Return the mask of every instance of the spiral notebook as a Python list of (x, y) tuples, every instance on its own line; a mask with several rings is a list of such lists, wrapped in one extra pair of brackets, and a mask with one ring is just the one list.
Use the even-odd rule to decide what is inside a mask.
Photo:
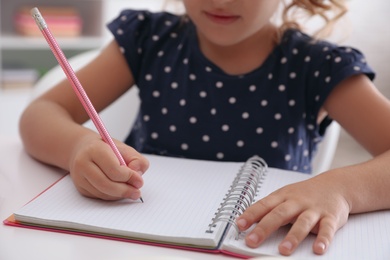
[[(146, 155), (150, 162), (150, 168), (144, 176), (145, 185), (142, 189), (142, 195), (145, 202), (126, 200), (110, 202), (85, 198), (77, 192), (68, 174), (13, 214), (5, 223), (9, 225), (81, 235), (125, 241), (207, 252), (222, 253), (243, 257), (278, 254), (277, 247), (287, 230), (281, 229), (256, 250), (244, 246), (243, 234), (239, 234), (235, 225), (235, 219), (254, 201), (287, 184), (307, 179), (310, 175), (267, 167), (264, 161), (256, 156), (243, 163), (231, 162), (217, 162)], [(345, 247), (341, 250), (335, 250), (327, 256), (336, 257), (346, 249), (350, 252), (361, 248), (359, 243), (353, 245), (349, 235), (358, 233), (361, 223), (356, 219), (355, 230), (348, 231), (344, 237), (339, 238)], [(304, 243), (300, 256), (312, 257), (311, 243), (313, 238), (309, 237)], [(388, 236), (384, 235), (383, 243), (390, 243)], [(388, 221), (390, 217), (388, 212), (381, 212), (388, 215), (381, 219)], [(386, 232), (381, 225), (378, 234)], [(351, 248), (345, 248), (347, 242)]]

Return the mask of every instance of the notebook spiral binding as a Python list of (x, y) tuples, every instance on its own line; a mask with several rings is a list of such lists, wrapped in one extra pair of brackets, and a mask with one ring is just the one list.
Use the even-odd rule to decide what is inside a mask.
[(208, 230), (205, 231), (208, 233), (213, 233), (213, 229), (216, 225), (217, 222), (227, 222), (236, 229), (238, 238), (239, 230), (235, 221), (237, 217), (241, 215), (253, 202), (254, 198), (264, 179), (268, 167), (266, 162), (260, 156), (253, 156), (246, 161), (240, 170), (233, 182), (215, 214), (215, 216), (212, 220)]

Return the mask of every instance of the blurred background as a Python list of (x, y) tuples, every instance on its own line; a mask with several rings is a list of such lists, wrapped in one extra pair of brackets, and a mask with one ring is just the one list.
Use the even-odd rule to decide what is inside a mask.
[[(100, 48), (106, 44), (111, 38), (104, 25), (117, 16), (122, 9), (129, 8), (160, 10), (164, 4), (164, 0), (58, 0), (54, 1), (46, 0), (0, 0), (0, 135), (11, 136), (18, 136), (17, 124), (21, 113), (31, 98), (31, 93), (34, 89), (34, 83), (51, 68), (57, 64), (55, 59), (30, 16), (29, 9), (36, 5), (44, 15), (65, 54), (68, 58), (88, 50)], [(390, 1), (380, 0), (348, 0), (350, 11), (347, 17), (352, 27), (351, 31), (346, 32), (350, 37), (340, 44), (350, 45), (359, 49), (365, 54), (368, 62), (377, 71), (376, 85), (383, 94), (390, 98), (390, 72), (388, 68), (390, 61), (390, 30), (388, 25), (390, 21)], [(346, 132), (342, 131), (332, 167), (337, 167), (366, 160), (371, 157)]]

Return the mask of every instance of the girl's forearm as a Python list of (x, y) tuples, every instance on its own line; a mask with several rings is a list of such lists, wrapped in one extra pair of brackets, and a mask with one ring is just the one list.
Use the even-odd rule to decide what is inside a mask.
[(390, 209), (390, 151), (388, 151), (366, 162), (354, 165), (332, 170), (323, 174), (320, 178), (324, 178), (334, 183), (343, 193), (350, 206), (350, 213), (359, 213), (385, 209)]
[(26, 151), (33, 157), (45, 163), (53, 165), (64, 169), (69, 170), (69, 165), (70, 157), (75, 146), (81, 139), (89, 137), (94, 138), (98, 138), (98, 134), (95, 132), (82, 126), (75, 122), (67, 112), (60, 106), (51, 102), (42, 100), (39, 100), (32, 103), (24, 112), (20, 120), (20, 132)]

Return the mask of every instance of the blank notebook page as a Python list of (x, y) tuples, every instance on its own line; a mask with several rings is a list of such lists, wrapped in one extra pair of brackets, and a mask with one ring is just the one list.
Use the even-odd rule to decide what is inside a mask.
[(47, 220), (39, 224), (52, 226), (59, 222), (66, 223), (69, 228), (80, 229), (84, 226), (92, 226), (96, 232), (106, 233), (110, 230), (116, 230), (116, 235), (121, 235), (146, 239), (169, 241), (173, 243), (194, 243), (204, 245), (209, 245), (210, 240), (216, 240), (211, 244), (214, 248), (218, 243), (216, 236), (222, 232), (224, 223), (219, 224), (213, 233), (207, 233), (208, 226), (243, 163), (224, 163), (153, 156), (147, 155), (150, 162), (150, 168), (144, 175), (144, 186), (141, 190), (144, 202), (125, 200), (110, 202), (87, 198), (79, 194), (73, 184), (69, 174), (64, 178), (24, 207), (15, 213), (22, 220), (29, 220), (37, 218)]

